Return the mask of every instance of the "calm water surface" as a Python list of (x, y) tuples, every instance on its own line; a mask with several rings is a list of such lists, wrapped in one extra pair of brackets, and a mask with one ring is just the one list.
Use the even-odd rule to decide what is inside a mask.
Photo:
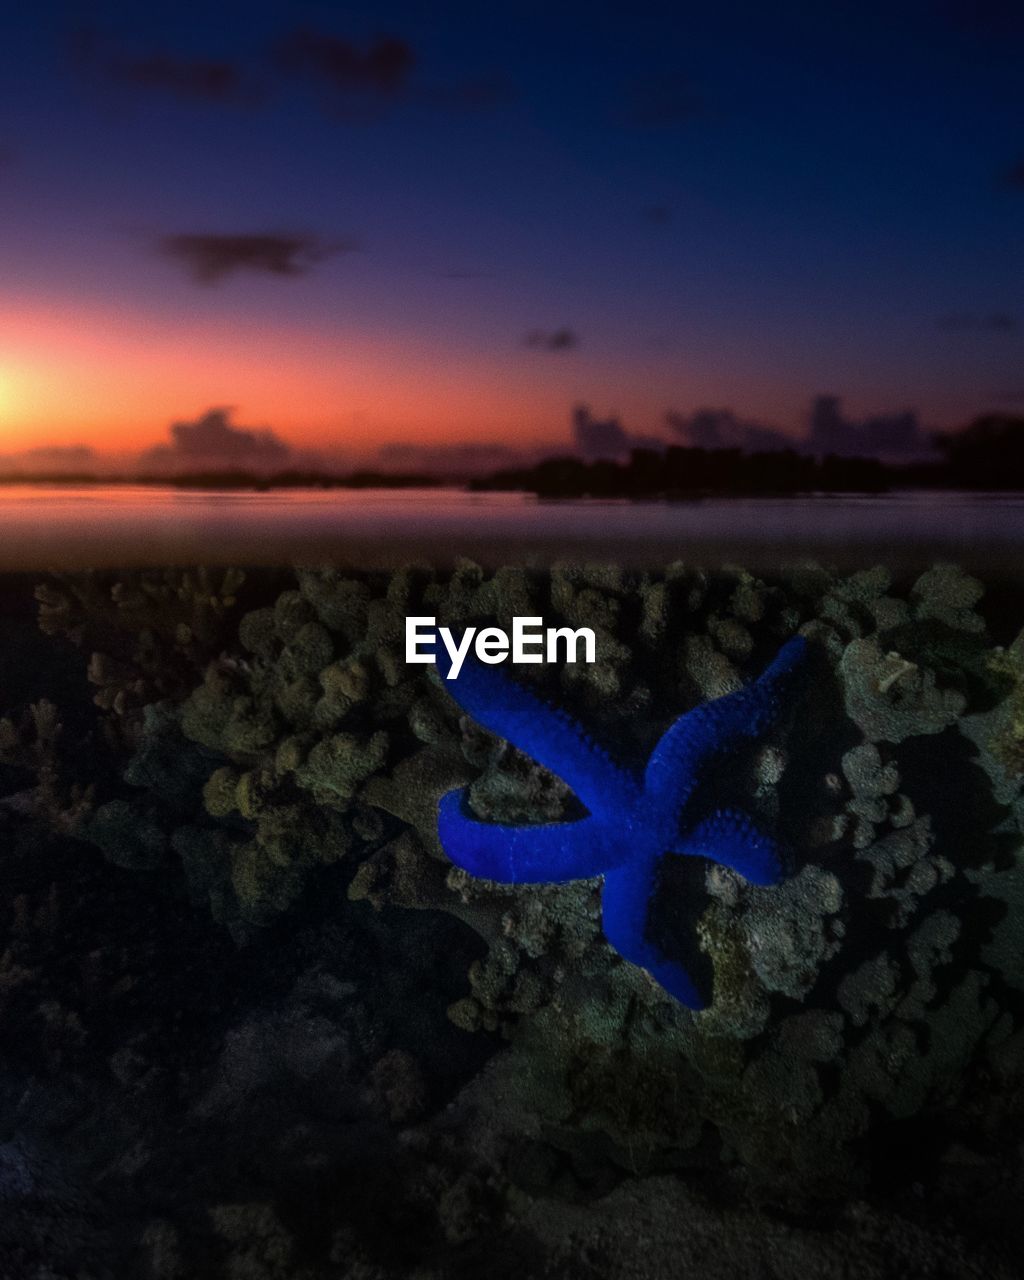
[(518, 494), (476, 494), (457, 489), (387, 490), (285, 490), (262, 493), (125, 486), (13, 486), (0, 489), (0, 569), (189, 563), (274, 564), (334, 560), (363, 565), (391, 564), (412, 558), (439, 560), (468, 555), (487, 563), (578, 555), (634, 562), (735, 558), (756, 565), (810, 555), (837, 561), (918, 562), (939, 556), (1015, 571), (1024, 550), (1024, 494), (898, 493), (883, 496), (716, 499), (671, 503), (583, 500), (549, 502)]

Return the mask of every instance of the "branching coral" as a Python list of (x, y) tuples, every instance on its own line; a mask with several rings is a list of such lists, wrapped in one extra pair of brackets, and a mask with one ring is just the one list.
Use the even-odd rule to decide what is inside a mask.
[(32, 778), (31, 787), (3, 798), (4, 805), (33, 813), (58, 831), (75, 832), (91, 806), (93, 792), (92, 784), (75, 781), (61, 758), (60, 746), (63, 729), (57, 707), (46, 698), (30, 705), (17, 720), (7, 716), (0, 718), (0, 764), (11, 766)]
[(162, 697), (181, 697), (193, 684), (196, 676), (233, 631), (233, 616), (246, 575), (237, 569), (218, 571), (199, 568), (192, 570), (147, 570), (121, 575), (93, 573), (54, 575), (36, 588), (40, 627), (47, 635), (62, 636), (89, 653), (88, 678), (97, 688), (95, 700), (128, 739), (134, 738), (143, 706)]

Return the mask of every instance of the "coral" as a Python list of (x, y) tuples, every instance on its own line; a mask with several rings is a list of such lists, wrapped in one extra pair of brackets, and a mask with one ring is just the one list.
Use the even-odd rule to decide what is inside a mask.
[(101, 805), (91, 817), (82, 832), (84, 838), (97, 845), (113, 864), (130, 869), (152, 869), (161, 863), (169, 845), (167, 832), (158, 812), (155, 808), (140, 813), (139, 806), (127, 800), (115, 799)]
[[(877, 744), (865, 743), (851, 749), (843, 755), (841, 765), (843, 774), (853, 795), (846, 805), (847, 812), (855, 819), (852, 837), (853, 848), (861, 849), (870, 844), (874, 837), (877, 827), (890, 819), (891, 796), (898, 792), (900, 774), (892, 760), (884, 764)], [(899, 796), (896, 803), (896, 825), (906, 825), (906, 820), (913, 819), (913, 809), (906, 797)]]
[[(464, 1099), (480, 1141), (533, 1143), (536, 1167), (609, 1161), (618, 1171), (739, 1164), (774, 1190), (849, 1187), (865, 1179), (874, 1132), (909, 1117), (941, 1118), (963, 1098), (971, 1072), (995, 1071), (1012, 1091), (1024, 1070), (1020, 1041), (1022, 871), (1022, 640), (994, 647), (978, 582), (947, 566), (902, 583), (883, 567), (847, 575), (801, 563), (764, 580), (736, 566), (710, 570), (683, 562), (643, 572), (602, 565), (484, 568), (463, 561), (448, 571), (417, 565), (386, 574), (327, 568), (249, 577), (242, 594), (211, 608), (206, 640), (178, 646), (168, 614), (143, 646), (139, 612), (123, 616), (105, 580), (65, 581), (41, 598), (44, 625), (105, 656), (93, 674), (126, 691), (117, 723), (131, 726), (121, 785), (102, 794), (91, 834), (122, 865), (180, 867), (190, 898), (244, 941), (319, 888), (336, 887), (394, 938), (410, 908), (454, 917), (480, 936), (480, 950), (446, 1003), (451, 1021), (476, 1036), (500, 1036), (501, 1050)], [(530, 616), (596, 628), (599, 662), (593, 667), (521, 668), (522, 685), (542, 704), (562, 705), (636, 775), (671, 717), (745, 689), (794, 633), (812, 641), (799, 713), (717, 763), (701, 781), (700, 807), (744, 810), (791, 852), (786, 881), (770, 889), (753, 886), (727, 867), (666, 853), (648, 920), (645, 944), (672, 955), (713, 1000), (696, 1015), (681, 1009), (642, 970), (616, 957), (601, 935), (601, 883), (590, 878), (556, 886), (494, 883), (452, 866), (436, 839), (440, 797), (465, 788), (468, 811), (490, 825), (564, 830), (581, 820), (575, 773), (541, 750), (535, 762), (464, 715), (462, 677), (451, 690), (404, 661), (404, 617), (423, 613), (454, 629)], [(415, 1066), (379, 1050), (372, 1106), (396, 1116), (417, 1099)], [(452, 1231), (469, 1230), (474, 1196), (450, 1193)], [(613, 814), (622, 789), (614, 774), (592, 802)], [(0, 982), (18, 993), (22, 958), (13, 956)], [(11, 712), (20, 748), (31, 747), (34, 729)], [(530, 752), (532, 738), (507, 728), (507, 737)]]
[(846, 648), (841, 659), (841, 672), (845, 689), (846, 711), (868, 740), (899, 743), (909, 736), (924, 733), (939, 733), (954, 724), (966, 709), (967, 700), (958, 690), (940, 688), (933, 673), (895, 651), (884, 652), (875, 638), (867, 637), (853, 640)]
[(989, 657), (989, 666), (994, 674), (1005, 678), (1009, 684), (1009, 693), (1001, 705), (997, 724), (990, 737), (990, 749), (1007, 772), (1016, 777), (1024, 776), (1024, 629), (1005, 650), (997, 650)]
[(133, 741), (142, 707), (162, 697), (181, 697), (228, 636), (245, 575), (238, 569), (216, 571), (200, 567), (194, 570), (143, 570), (118, 576), (108, 573), (55, 574), (36, 588), (39, 624), (45, 634), (61, 636), (91, 653), (87, 670), (88, 680), (96, 686), (95, 704), (110, 714), (111, 726)]
[(984, 594), (984, 587), (981, 582), (965, 573), (958, 565), (939, 564), (924, 572), (915, 582), (911, 591), (911, 606), (918, 621), (936, 620), (956, 631), (982, 633), (986, 630), (985, 621), (974, 609)]
[(751, 966), (765, 990), (783, 994), (795, 999), (806, 998), (816, 984), (821, 967), (839, 951), (843, 929), (837, 919), (843, 904), (842, 886), (836, 876), (810, 864), (781, 886), (777, 895), (758, 894), (753, 897), (743, 919), (742, 931)]
[(32, 786), (20, 792), (6, 796), (2, 802), (7, 807), (34, 814), (54, 830), (72, 833), (78, 829), (92, 806), (94, 788), (91, 783), (81, 783), (71, 777), (69, 763), (62, 754), (63, 727), (57, 707), (45, 697), (27, 707), (20, 717), (3, 716), (0, 720), (0, 765), (9, 766), (31, 779)]

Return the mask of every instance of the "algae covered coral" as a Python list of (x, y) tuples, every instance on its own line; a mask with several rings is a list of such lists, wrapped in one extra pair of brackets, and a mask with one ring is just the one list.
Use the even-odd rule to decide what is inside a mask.
[[(709, 571), (679, 563), (656, 573), (562, 563), (545, 570), (460, 564), (450, 571), (415, 565), (390, 574), (323, 568), (221, 578), (191, 574), (49, 583), (40, 593), (44, 626), (81, 644), (101, 712), (125, 757), (116, 775), (74, 810), (77, 832), (121, 868), (182, 876), (193, 903), (246, 944), (302, 911), (329, 884), (344, 884), (350, 902), (400, 934), (410, 907), (456, 919), (482, 940), (447, 1011), (461, 1032), (502, 1039), (486, 1073), (466, 1086), (459, 1103), (495, 1141), (578, 1161), (597, 1151), (610, 1168), (651, 1173), (691, 1165), (740, 1170), (771, 1185), (818, 1190), (861, 1183), (900, 1126), (962, 1106), (982, 1073), (1008, 1096), (1024, 1065), (1021, 842), (1024, 800), (1013, 744), (1019, 713), (1019, 642), (990, 621), (981, 584), (950, 565), (901, 583), (880, 567), (846, 576), (809, 563), (761, 580), (737, 567)], [(404, 661), (404, 618), (425, 613), (454, 628), (530, 615), (596, 630), (596, 664), (526, 670), (542, 697), (562, 703), (623, 755), (642, 761), (673, 717), (742, 686), (796, 633), (813, 648), (806, 702), (711, 778), (709, 802), (746, 807), (793, 852), (784, 883), (766, 890), (699, 859), (666, 859), (647, 926), (662, 951), (683, 961), (713, 995), (708, 1010), (691, 1015), (608, 947), (601, 932), (597, 881), (537, 888), (476, 881), (450, 865), (436, 841), (437, 800), (463, 786), (477, 818), (515, 825), (577, 818), (580, 804), (563, 782), (465, 718), (436, 678)]]

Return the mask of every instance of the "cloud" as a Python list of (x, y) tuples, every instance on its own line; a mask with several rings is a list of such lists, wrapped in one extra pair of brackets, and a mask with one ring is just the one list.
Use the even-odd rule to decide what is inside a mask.
[(268, 428), (257, 429), (235, 426), (230, 421), (232, 411), (229, 407), (210, 408), (194, 421), (175, 422), (170, 428), (171, 443), (152, 447), (140, 455), (139, 465), (145, 468), (182, 472), (234, 469), (264, 471), (279, 470), (294, 461), (293, 450)]
[(1020, 327), (1018, 318), (1010, 313), (1000, 311), (986, 314), (966, 313), (952, 313), (939, 317), (936, 323), (938, 328), (950, 332), (1003, 333), (1016, 333)]
[(713, 450), (738, 448), (748, 452), (777, 450), (794, 447), (794, 440), (773, 426), (739, 418), (729, 409), (701, 408), (688, 417), (673, 411), (666, 414), (666, 424), (691, 447)]
[(276, 61), (283, 70), (320, 81), (342, 95), (367, 94), (386, 98), (398, 96), (406, 89), (416, 61), (414, 51), (406, 41), (394, 35), (381, 36), (363, 49), (344, 38), (310, 28), (299, 28), (279, 41), (274, 50)]
[(623, 427), (618, 417), (614, 415), (603, 420), (595, 418), (586, 405), (579, 404), (574, 407), (572, 414), (572, 437), (576, 452), (587, 461), (608, 460), (625, 460), (634, 449), (650, 449), (663, 452), (668, 442), (662, 437), (633, 432)]
[(538, 330), (533, 330), (527, 334), (523, 344), (530, 348), (550, 352), (562, 352), (572, 350), (578, 347), (579, 343), (578, 335), (571, 329), (566, 326), (552, 331)]
[(167, 92), (181, 98), (221, 103), (252, 101), (253, 91), (247, 88), (239, 71), (233, 64), (224, 60), (184, 59), (167, 54), (155, 53), (145, 57), (112, 59), (107, 68), (110, 78), (128, 87)]
[(573, 411), (572, 423), (574, 444), (578, 453), (586, 460), (607, 459), (620, 459), (628, 455), (633, 443), (631, 436), (622, 426), (618, 418), (614, 416), (606, 420), (595, 419), (586, 405), (577, 405)]
[(702, 409), (689, 416), (673, 412), (665, 415), (669, 428), (691, 446), (709, 449), (735, 448), (748, 452), (768, 452), (794, 448), (820, 455), (878, 457), (894, 461), (922, 457), (930, 452), (930, 435), (922, 429), (915, 411), (903, 411), (856, 420), (844, 418), (839, 397), (823, 395), (814, 398), (809, 417), (809, 433), (802, 438), (796, 438), (769, 424), (740, 418), (728, 409)]
[(670, 206), (663, 204), (658, 204), (645, 207), (642, 211), (644, 218), (651, 223), (658, 226), (668, 225), (672, 221), (673, 211)]
[(12, 453), (0, 454), (0, 471), (8, 473), (80, 473), (84, 471), (92, 471), (101, 460), (95, 449), (84, 443), (59, 446), (39, 446)]
[(82, 29), (75, 36), (73, 46), (79, 63), (112, 84), (134, 90), (169, 94), (183, 100), (219, 104), (252, 104), (260, 95), (248, 77), (235, 62), (225, 58), (191, 57), (164, 50), (155, 50), (144, 53), (130, 53), (112, 46), (93, 29)]
[(301, 276), (332, 255), (355, 251), (359, 246), (352, 240), (328, 241), (314, 235), (273, 233), (243, 234), (186, 233), (165, 235), (159, 238), (157, 246), (162, 254), (179, 262), (198, 283), (209, 285), (241, 272), (287, 277)]
[(671, 127), (689, 123), (704, 112), (705, 106), (704, 100), (687, 76), (677, 72), (654, 76), (633, 85), (629, 93), (626, 114), (626, 121), (635, 126), (647, 128)]
[(394, 34), (380, 36), (363, 46), (338, 35), (304, 26), (279, 39), (271, 52), (278, 69), (295, 77), (305, 79), (329, 91), (333, 109), (349, 117), (375, 113), (387, 104), (411, 103), (437, 109), (460, 112), (486, 111), (505, 104), (517, 97), (515, 85), (502, 72), (490, 71), (448, 83), (413, 83), (419, 60), (410, 42)]
[(930, 434), (922, 430), (916, 412), (905, 411), (873, 416), (859, 421), (844, 418), (841, 411), (841, 399), (830, 395), (822, 395), (815, 398), (811, 412), (808, 445), (817, 454), (834, 454), (846, 456), (871, 456), (893, 461), (924, 456), (930, 452)]

